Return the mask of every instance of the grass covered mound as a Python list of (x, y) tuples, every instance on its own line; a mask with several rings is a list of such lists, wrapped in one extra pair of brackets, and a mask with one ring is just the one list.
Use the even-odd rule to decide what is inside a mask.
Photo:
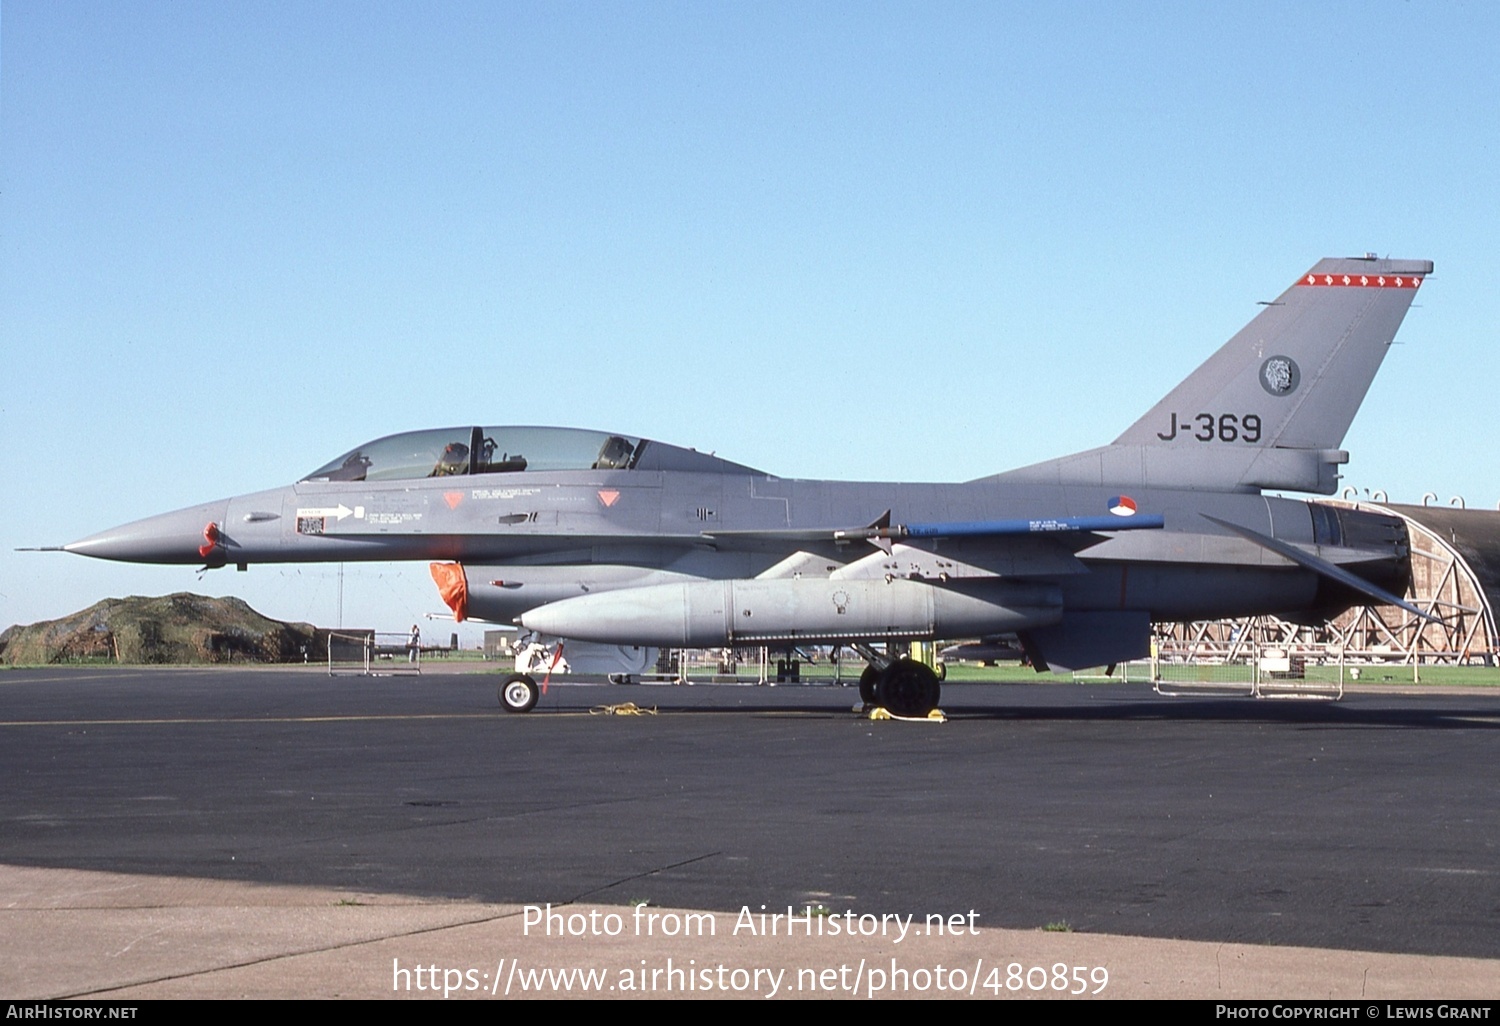
[(147, 664), (304, 661), (304, 653), (315, 653), (315, 629), (309, 624), (280, 622), (262, 616), (239, 598), (215, 598), (180, 592), (169, 596), (107, 599), (65, 618), (22, 626), (12, 626), (0, 634), (0, 663), (29, 665), (89, 661)]

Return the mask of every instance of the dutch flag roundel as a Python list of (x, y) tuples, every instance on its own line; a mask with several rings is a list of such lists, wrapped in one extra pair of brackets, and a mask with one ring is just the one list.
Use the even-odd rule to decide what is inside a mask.
[(1121, 495), (1109, 499), (1109, 510), (1112, 514), (1124, 517), (1133, 516), (1137, 510), (1137, 503), (1128, 496)]

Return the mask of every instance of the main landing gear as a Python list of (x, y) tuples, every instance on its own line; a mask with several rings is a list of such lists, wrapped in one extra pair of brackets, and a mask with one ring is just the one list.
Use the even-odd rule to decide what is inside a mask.
[(861, 674), (859, 686), (861, 700), (867, 706), (882, 706), (894, 716), (918, 718), (925, 717), (939, 706), (941, 686), (938, 674), (926, 664), (905, 658), (889, 661), (882, 669), (871, 663)]

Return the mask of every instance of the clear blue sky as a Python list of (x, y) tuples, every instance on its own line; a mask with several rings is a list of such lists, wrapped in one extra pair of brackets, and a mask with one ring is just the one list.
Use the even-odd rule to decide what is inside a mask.
[[(1250, 4), (942, 3), (4, 3), (0, 5), (0, 475), (0, 626), (62, 615), (109, 595), (187, 590), (241, 595), (272, 617), (334, 621), (336, 568), (255, 567), (247, 574), (124, 566), (12, 548), (68, 541), (143, 515), (289, 482), (364, 440), (400, 430), (468, 423), (554, 423), (608, 429), (694, 446), (786, 476), (958, 481), (1107, 442), (1321, 256), (1376, 252), (1438, 263), (1348, 438), (1347, 482), (1415, 502), (1426, 490), (1491, 507), (1500, 497), (1493, 418), (1500, 305), (1493, 267), (1500, 216), (1500, 6), (1398, 2)], [(344, 621), (390, 630), (441, 606), (423, 567), (349, 566)]]

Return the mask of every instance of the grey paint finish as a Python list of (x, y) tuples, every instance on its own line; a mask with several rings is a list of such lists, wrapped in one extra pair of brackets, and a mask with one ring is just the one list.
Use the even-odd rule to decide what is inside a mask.
[[(1380, 589), (1399, 590), (1408, 575), (1406, 537), (1399, 519), (1352, 511), (1319, 520), (1305, 501), (1262, 496), (1261, 488), (1334, 491), (1344, 435), (1431, 263), (1367, 259), (1322, 260), (1110, 445), (968, 483), (897, 483), (790, 480), (659, 441), (568, 429), (455, 427), (368, 442), (294, 485), (149, 518), (70, 544), (68, 551), (104, 558), (190, 564), (421, 559), (459, 563), (467, 613), (567, 637), (622, 644), (725, 645), (746, 640), (898, 641), (1016, 633), (1037, 663), (1069, 668), (1144, 655), (1150, 622), (1270, 613), (1313, 616), (1368, 599), (1338, 579), (1348, 572)], [(1285, 544), (1313, 558), (1289, 560)], [(755, 618), (775, 629), (743, 630)]]

